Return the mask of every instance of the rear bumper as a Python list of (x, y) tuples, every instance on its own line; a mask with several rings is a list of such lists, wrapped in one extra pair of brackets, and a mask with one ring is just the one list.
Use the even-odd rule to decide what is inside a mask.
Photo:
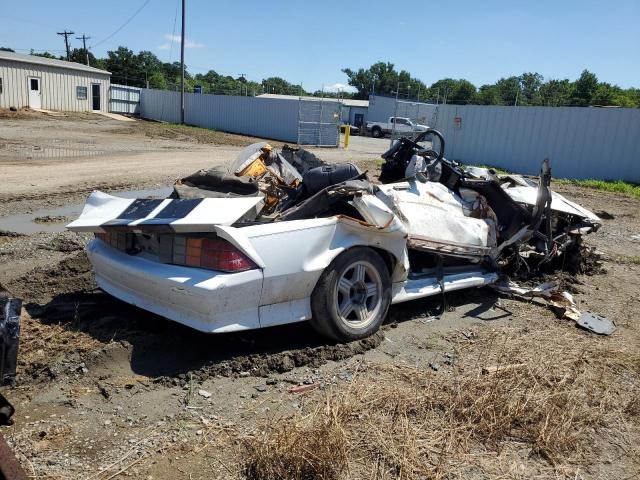
[(262, 288), (263, 274), (258, 269), (235, 273), (228, 273), (164, 264), (139, 256), (128, 255), (104, 244), (101, 240), (94, 239), (87, 246), (87, 254), (94, 268), (96, 283), (106, 292), (121, 300), (190, 327), (204, 332), (217, 333), (251, 329), (260, 327), (258, 307)]

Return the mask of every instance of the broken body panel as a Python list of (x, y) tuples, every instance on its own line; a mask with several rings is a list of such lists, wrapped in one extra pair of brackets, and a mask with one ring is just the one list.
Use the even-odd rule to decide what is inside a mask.
[[(487, 181), (505, 197), (513, 200), (512, 210), (522, 209), (521, 216), (528, 221), (539, 200), (538, 187), (514, 176), (500, 185), (497, 180), (487, 180), (475, 191), (472, 183), (454, 187), (442, 181), (421, 181), (415, 177), (379, 186), (370, 184), (362, 173), (355, 177), (350, 169), (319, 167), (309, 170), (302, 160), (306, 152), (289, 162), (263, 143), (246, 148), (225, 174), (202, 171), (177, 183), (173, 198), (161, 200), (128, 200), (94, 191), (79, 218), (67, 226), (71, 231), (94, 232), (97, 237), (86, 247), (99, 287), (119, 299), (204, 332), (224, 332), (252, 329), (307, 320), (312, 317), (312, 295), (322, 274), (341, 254), (357, 247), (367, 247), (380, 254), (389, 268), (391, 304), (456, 290), (495, 283), (500, 273), (496, 262), (512, 247), (526, 242), (538, 233), (525, 222), (507, 225), (516, 216), (493, 208), (483, 194)], [(552, 207), (597, 229), (597, 216), (554, 194)], [(207, 174), (213, 175), (213, 199), (209, 191), (198, 194), (197, 189), (207, 189)], [(240, 194), (230, 174), (245, 178)], [(224, 271), (210, 266), (225, 265)], [(179, 197), (187, 189), (189, 198)], [(206, 250), (212, 245), (221, 250)]]

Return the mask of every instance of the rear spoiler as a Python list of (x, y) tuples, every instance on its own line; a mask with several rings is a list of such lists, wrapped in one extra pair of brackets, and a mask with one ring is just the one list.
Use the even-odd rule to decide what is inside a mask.
[(110, 195), (99, 191), (94, 191), (89, 197), (79, 218), (67, 225), (66, 229), (77, 232), (88, 232), (99, 233), (114, 229), (136, 232), (151, 231), (163, 231), (181, 233), (211, 232), (216, 231), (215, 226), (229, 226), (243, 219), (252, 220), (262, 208), (263, 197), (178, 199), (127, 199)]

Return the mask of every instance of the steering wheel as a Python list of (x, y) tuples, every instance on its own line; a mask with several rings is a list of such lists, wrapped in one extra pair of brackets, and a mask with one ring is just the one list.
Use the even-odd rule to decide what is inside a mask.
[[(435, 160), (436, 163), (441, 161), (444, 157), (445, 149), (445, 141), (443, 135), (438, 131), (429, 127), (428, 129), (417, 136), (413, 142), (415, 144), (415, 148), (419, 149), (421, 148), (418, 143), (424, 140), (427, 136), (427, 135), (432, 134), (439, 138), (440, 143), (440, 147), (437, 153), (437, 157)], [(433, 148), (433, 142), (432, 145)]]

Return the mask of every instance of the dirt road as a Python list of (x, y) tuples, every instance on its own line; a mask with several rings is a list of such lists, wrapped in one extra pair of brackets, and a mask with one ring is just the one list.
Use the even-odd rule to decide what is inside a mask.
[[(87, 238), (70, 233), (0, 234), (0, 282), (24, 299), (18, 386), (5, 392), (17, 408), (16, 425), (3, 430), (28, 473), (34, 477), (111, 479), (126, 476), (149, 479), (270, 478), (263, 473), (272, 467), (283, 478), (584, 478), (636, 478), (640, 472), (640, 359), (639, 355), (640, 279), (640, 200), (573, 187), (560, 187), (564, 193), (605, 218), (603, 228), (585, 241), (602, 251), (603, 263), (584, 264), (582, 273), (557, 272), (554, 277), (573, 293), (580, 307), (615, 319), (618, 330), (612, 337), (599, 337), (577, 328), (537, 303), (498, 296), (487, 288), (447, 295), (448, 310), (438, 319), (432, 315), (440, 307), (440, 298), (393, 306), (383, 330), (371, 339), (346, 345), (329, 344), (303, 323), (244, 333), (213, 336), (202, 334), (120, 302), (96, 290), (82, 247)], [(197, 131), (190, 136), (160, 139), (156, 124), (132, 133), (100, 119), (92, 146), (114, 141), (111, 153), (63, 159), (25, 159), (6, 149), (0, 151), (1, 174), (25, 184), (1, 190), (4, 211), (24, 211), (76, 199), (96, 185), (106, 189), (143, 187), (165, 183), (182, 174), (212, 163), (201, 154), (230, 155), (251, 139)], [(10, 131), (42, 130), (43, 148), (63, 129), (40, 119), (17, 123), (0, 119), (0, 138)], [(367, 147), (347, 158), (375, 166)], [(70, 142), (80, 142), (77, 126), (64, 133)], [(126, 144), (139, 149), (134, 155), (122, 156)], [(325, 151), (323, 158), (339, 158), (340, 151)]]
[[(176, 179), (202, 168), (224, 165), (235, 157), (243, 147), (260, 139), (216, 132), (198, 128), (169, 126), (145, 121), (123, 122), (96, 115), (72, 114), (66, 119), (39, 116), (20, 120), (0, 118), (0, 183), (4, 186), (0, 191), (0, 215), (23, 213), (44, 206), (57, 206), (79, 201), (95, 188), (107, 191), (150, 188), (162, 185), (171, 185)], [(310, 149), (329, 161), (356, 161), (368, 168), (375, 167), (375, 160), (388, 145), (388, 141), (356, 137), (348, 151), (332, 149)], [(270, 142), (280, 147), (282, 142)]]

